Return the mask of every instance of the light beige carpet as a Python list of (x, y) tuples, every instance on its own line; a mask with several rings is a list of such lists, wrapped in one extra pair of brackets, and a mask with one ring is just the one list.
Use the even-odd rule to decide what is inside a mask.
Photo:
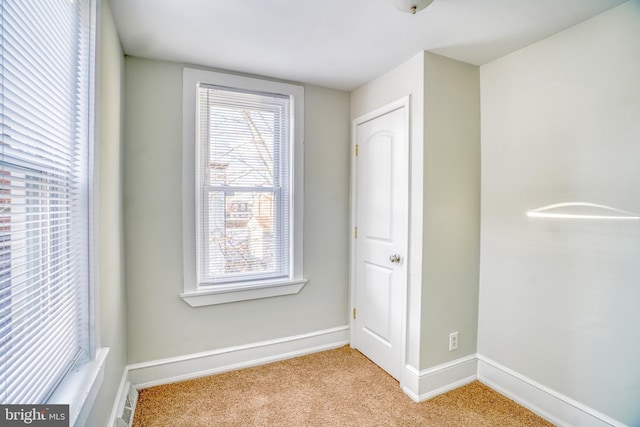
[(157, 426), (344, 426), (553, 426), (548, 422), (477, 381), (424, 402), (415, 403), (399, 389), (398, 382), (360, 353), (347, 346), (337, 349), (261, 366), (178, 383), (149, 388), (140, 391), (134, 422), (135, 427)]

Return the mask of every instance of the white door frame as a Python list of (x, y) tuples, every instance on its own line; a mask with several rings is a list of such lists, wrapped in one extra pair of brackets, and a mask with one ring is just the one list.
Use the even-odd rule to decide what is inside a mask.
[(353, 311), (355, 307), (356, 265), (356, 245), (355, 228), (357, 224), (357, 178), (358, 174), (356, 150), (357, 138), (357, 129), (360, 124), (384, 115), (403, 107), (405, 112), (404, 125), (405, 135), (407, 139), (407, 157), (406, 161), (407, 169), (405, 173), (408, 175), (408, 204), (406, 212), (408, 223), (406, 245), (404, 249), (406, 270), (406, 282), (400, 294), (403, 310), (401, 317), (401, 333), (400, 358), (402, 365), (400, 371), (400, 386), (403, 387), (407, 379), (405, 374), (406, 370), (408, 299), (411, 260), (409, 248), (410, 225), (411, 185), (410, 163), (411, 153), (410, 112), (410, 96), (408, 95), (352, 120), (351, 174), (350, 191), (351, 195), (350, 206), (350, 229), (351, 233), (350, 244), (350, 305), (349, 309), (350, 343), (354, 344), (355, 326)]

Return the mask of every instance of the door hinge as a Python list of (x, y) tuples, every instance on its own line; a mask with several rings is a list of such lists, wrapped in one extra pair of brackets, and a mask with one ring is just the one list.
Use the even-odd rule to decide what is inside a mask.
[(355, 155), (358, 156), (359, 151), (359, 147), (357, 143), (355, 146)]
[(356, 308), (353, 308), (353, 319), (356, 319)]
[(354, 229), (354, 238), (357, 238), (358, 233), (358, 229), (356, 226)]

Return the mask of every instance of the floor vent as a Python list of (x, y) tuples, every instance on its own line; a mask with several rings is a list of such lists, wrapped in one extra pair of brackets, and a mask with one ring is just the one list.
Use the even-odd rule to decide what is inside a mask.
[(120, 403), (118, 411), (119, 417), (115, 421), (114, 427), (131, 427), (133, 423), (134, 414), (137, 401), (138, 397), (138, 391), (134, 388), (130, 382), (127, 382), (124, 389), (128, 391)]

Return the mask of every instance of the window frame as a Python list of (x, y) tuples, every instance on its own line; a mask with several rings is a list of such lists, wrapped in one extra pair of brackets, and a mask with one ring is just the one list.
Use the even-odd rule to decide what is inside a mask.
[[(184, 67), (183, 72), (183, 144), (182, 179), (183, 246), (184, 278), (183, 291), (180, 295), (185, 302), (194, 307), (293, 294), (298, 293), (308, 281), (303, 276), (303, 214), (304, 190), (304, 88), (299, 85), (206, 70)], [(226, 87), (248, 91), (286, 95), (290, 97), (293, 108), (292, 118), (293, 122), (292, 145), (290, 149), (290, 170), (292, 176), (290, 182), (290, 213), (289, 217), (290, 251), (289, 259), (290, 271), (288, 277), (275, 279), (236, 281), (204, 286), (198, 283), (196, 259), (198, 255), (196, 232), (196, 211), (198, 192), (196, 185), (196, 155), (198, 118), (197, 111), (199, 84)]]

